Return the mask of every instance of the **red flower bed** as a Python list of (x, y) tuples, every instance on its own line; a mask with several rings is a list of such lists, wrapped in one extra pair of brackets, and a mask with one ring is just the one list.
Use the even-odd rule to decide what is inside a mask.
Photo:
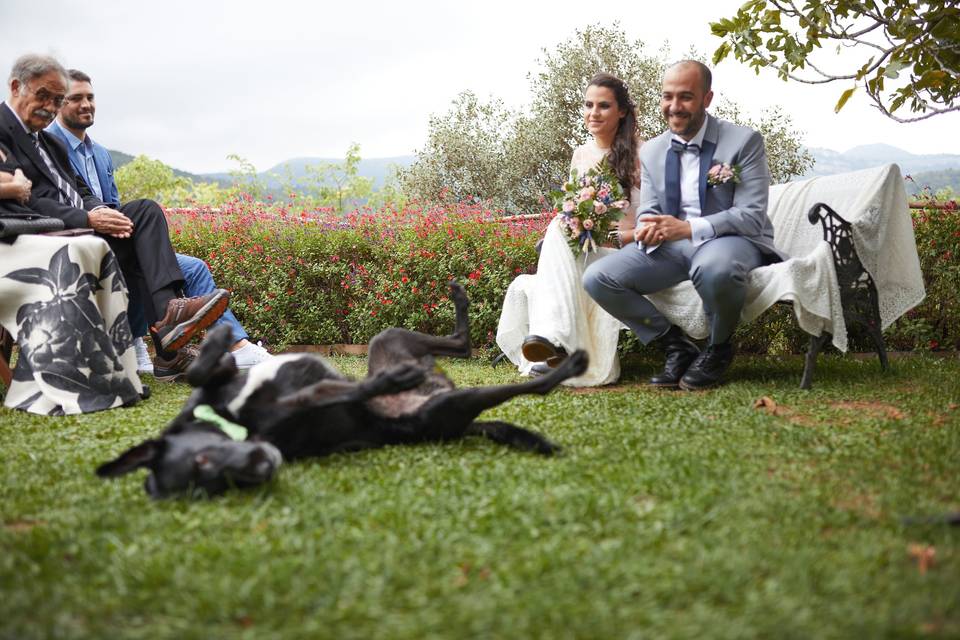
[(498, 213), (480, 205), (424, 206), (412, 203), (401, 209), (359, 210), (343, 218), (326, 211), (266, 205), (242, 200), (218, 209), (172, 210), (167, 212), (172, 240), (178, 251), (205, 259), (219, 284), (233, 292), (231, 307), (250, 333), (276, 346), (295, 344), (364, 343), (381, 330), (394, 325), (440, 335), (452, 331), (454, 310), (447, 300), (447, 282), (454, 277), (466, 286), (471, 298), (472, 337), (476, 346), (491, 345), (506, 288), (516, 275), (534, 269), (536, 261), (535, 245), (553, 214), (496, 223)]

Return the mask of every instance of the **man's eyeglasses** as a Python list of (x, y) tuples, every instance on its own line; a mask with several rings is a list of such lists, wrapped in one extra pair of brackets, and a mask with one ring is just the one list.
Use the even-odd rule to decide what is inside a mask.
[(35, 91), (26, 85), (23, 85), (22, 90), (29, 93), (33, 93), (36, 99), (45, 105), (52, 102), (55, 108), (57, 109), (61, 108), (65, 100), (65, 95), (56, 95), (50, 92), (45, 87)]

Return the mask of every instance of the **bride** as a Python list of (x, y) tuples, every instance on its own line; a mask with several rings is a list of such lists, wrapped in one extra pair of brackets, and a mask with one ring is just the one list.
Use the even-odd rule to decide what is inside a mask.
[[(622, 323), (598, 306), (582, 288), (581, 277), (586, 266), (615, 249), (601, 248), (583, 258), (574, 256), (559, 225), (561, 216), (556, 216), (548, 226), (543, 242), (535, 275), (521, 275), (512, 282), (506, 294), (496, 336), (497, 344), (523, 375), (535, 375), (557, 365), (569, 353), (581, 347), (589, 353), (590, 363), (586, 373), (563, 383), (572, 386), (595, 386), (613, 383), (618, 379), (620, 370), (616, 349)], [(570, 166), (581, 176), (605, 158), (617, 176), (625, 194), (629, 194), (630, 203), (611, 235), (612, 245), (618, 247), (632, 240), (636, 210), (639, 200), (639, 145), (634, 103), (630, 99), (626, 84), (611, 74), (599, 73), (591, 78), (585, 91), (582, 109), (585, 125), (592, 139), (574, 150)]]

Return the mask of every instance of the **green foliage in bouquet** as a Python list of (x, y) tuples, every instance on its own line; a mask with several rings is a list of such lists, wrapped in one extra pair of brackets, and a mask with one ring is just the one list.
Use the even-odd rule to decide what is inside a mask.
[(560, 228), (564, 233), (572, 250), (578, 255), (595, 251), (610, 232), (611, 223), (620, 219), (629, 204), (615, 173), (604, 158), (594, 167), (588, 170), (583, 176), (579, 176), (576, 168), (571, 171), (570, 178), (563, 186), (562, 190), (551, 192), (551, 196), (560, 216)]

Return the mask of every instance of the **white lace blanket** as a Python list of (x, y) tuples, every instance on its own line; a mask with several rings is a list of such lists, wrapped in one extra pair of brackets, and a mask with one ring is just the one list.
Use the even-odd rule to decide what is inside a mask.
[[(778, 247), (795, 258), (751, 271), (747, 299), (742, 316), (743, 321), (751, 321), (779, 300), (792, 301), (799, 326), (812, 335), (831, 332), (833, 345), (846, 352), (848, 342), (836, 275), (829, 246), (823, 239), (821, 225), (810, 225), (805, 214), (818, 202), (826, 203), (852, 225), (854, 245), (861, 260), (877, 286), (882, 327), (887, 327), (922, 300), (925, 294), (912, 225), (901, 174), (898, 165), (891, 164), (883, 167), (790, 183), (771, 187), (769, 210)], [(709, 331), (701, 302), (690, 282), (686, 281), (670, 289), (648, 297), (661, 312), (693, 337), (706, 338)]]

